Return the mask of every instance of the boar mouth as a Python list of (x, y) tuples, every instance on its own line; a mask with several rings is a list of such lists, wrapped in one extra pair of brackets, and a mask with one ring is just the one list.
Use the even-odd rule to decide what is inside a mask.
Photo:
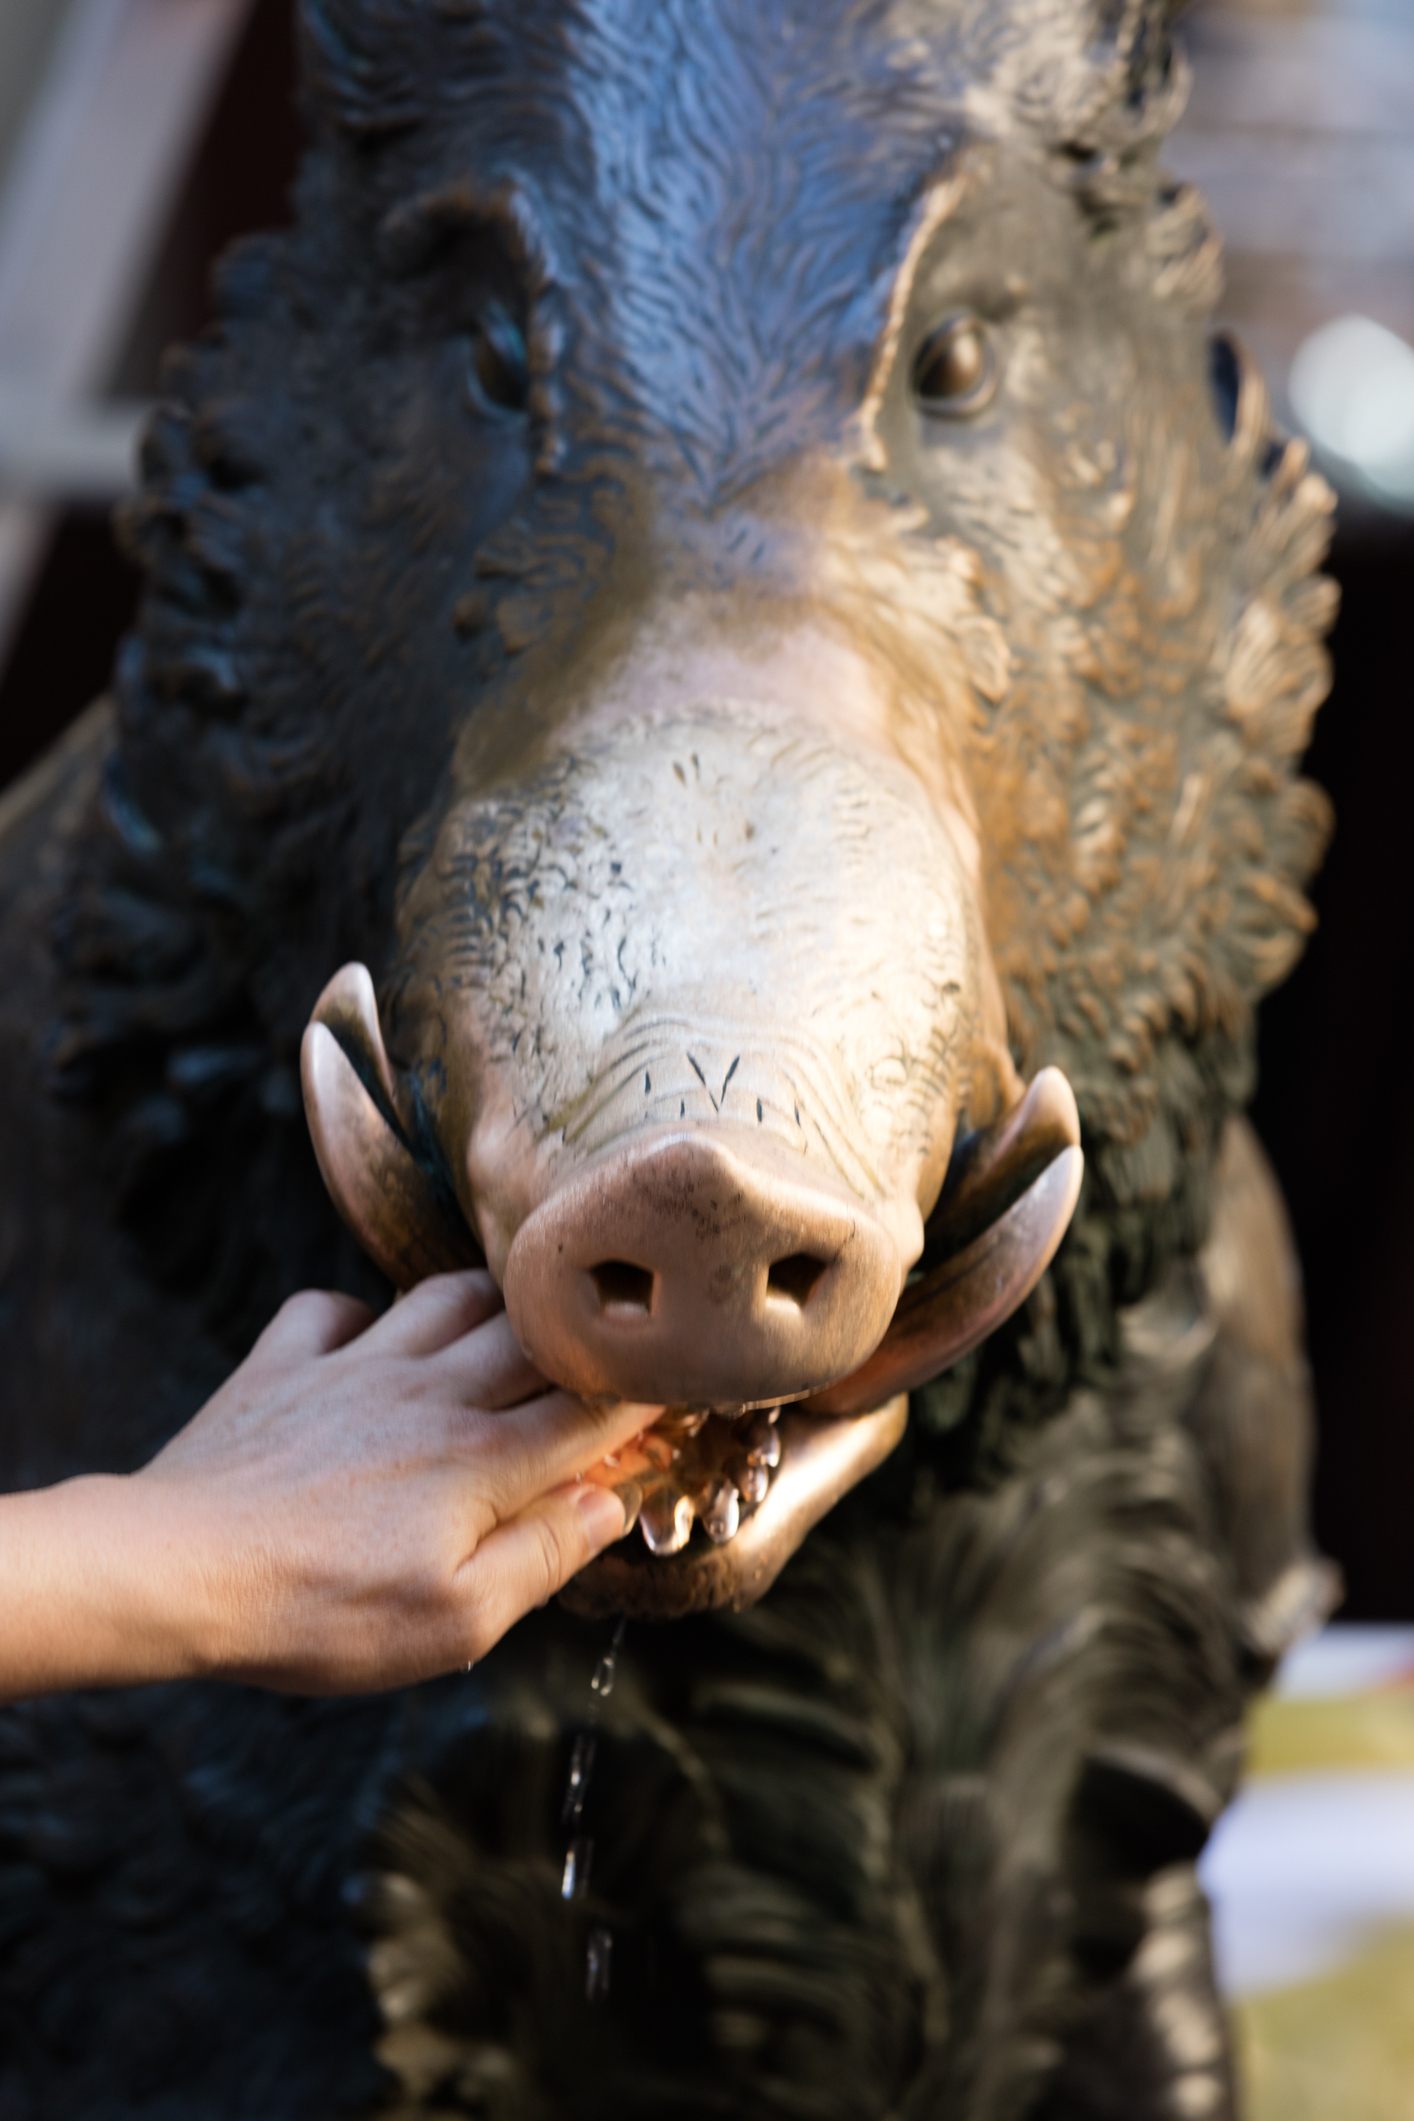
[(660, 1621), (724, 1607), (740, 1610), (761, 1598), (816, 1523), (895, 1449), (908, 1423), (908, 1398), (903, 1393), (869, 1414), (827, 1417), (794, 1405), (737, 1417), (701, 1411), (668, 1415), (624, 1455), (587, 1476), (600, 1484), (633, 1480), (644, 1489), (637, 1533), (582, 1572), (561, 1597), (571, 1609), (592, 1617), (615, 1613)]
[[(673, 1407), (631, 1447), (587, 1476), (635, 1497), (634, 1535), (582, 1573), (564, 1596), (576, 1610), (666, 1618), (722, 1606), (743, 1607), (760, 1598), (821, 1516), (890, 1455), (907, 1426), (908, 1397), (986, 1340), (1030, 1296), (1055, 1255), (1078, 1205), (1083, 1169), (1078, 1111), (1064, 1075), (1044, 1069), (1000, 1122), (962, 1137), (926, 1232), (924, 1249), (875, 1352), (854, 1371), (787, 1406)], [(302, 1061), (306, 1105), (318, 1162), (335, 1204), (361, 1244), (394, 1284), (405, 1289), (432, 1273), (482, 1263), (478, 1246), (458, 1206), (430, 1131), (406, 1122), (381, 1037), (372, 980), (364, 967), (348, 967), (325, 990), (306, 1035)]]
[(1073, 1218), (1083, 1173), (1078, 1114), (1069, 1084), (1057, 1070), (1046, 1070), (999, 1126), (967, 1137), (956, 1152), (942, 1198), (928, 1226), (925, 1250), (876, 1353), (851, 1376), (793, 1406), (760, 1410), (685, 1410), (671, 1412), (614, 1463), (590, 1475), (605, 1484), (632, 1481), (642, 1492), (638, 1540), (613, 1551), (572, 1584), (566, 1602), (586, 1613), (617, 1611), (658, 1618), (756, 1602), (819, 1519), (886, 1459), (901, 1439), (908, 1420), (908, 1397), (988, 1338), (1034, 1290)]

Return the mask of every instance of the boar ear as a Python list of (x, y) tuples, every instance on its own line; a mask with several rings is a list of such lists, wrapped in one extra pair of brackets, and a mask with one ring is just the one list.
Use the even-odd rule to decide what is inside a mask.
[(994, 1125), (968, 1138), (956, 1153), (940, 1205), (930, 1221), (920, 1273), (905, 1290), (884, 1341), (862, 1369), (810, 1401), (810, 1411), (826, 1415), (854, 1415), (874, 1410), (895, 1395), (920, 1389), (975, 1348), (1010, 1317), (1035, 1290), (1069, 1228), (1078, 1203), (1084, 1167), (1078, 1110), (1070, 1085), (1059, 1069), (1043, 1070), (1013, 1109)]
[(444, 1177), (428, 1157), (417, 1153), (398, 1115), (395, 1084), (382, 1038), (372, 980), (364, 965), (350, 965), (335, 977), (319, 1000), (303, 1042), (301, 1065), (306, 1112), (320, 1171), (336, 1208), (369, 1257), (398, 1289), (404, 1290), (433, 1274), (483, 1264), (480, 1252)]
[(1155, 40), (1166, 36), (1188, 10), (1189, 0), (1093, 0), (1089, 12), (1096, 42), (1134, 53), (1154, 45)]
[(1095, 205), (1107, 214), (1115, 204), (1145, 204), (1149, 191), (1115, 184), (1127, 164), (1148, 159), (1177, 122), (1187, 101), (1188, 71), (1173, 34), (1184, 0), (1091, 0), (1072, 15), (1081, 39), (1080, 68), (1058, 68), (1055, 74), (1050, 128), (1055, 142), (1079, 163), (1072, 177), (1084, 198), (1098, 183)]

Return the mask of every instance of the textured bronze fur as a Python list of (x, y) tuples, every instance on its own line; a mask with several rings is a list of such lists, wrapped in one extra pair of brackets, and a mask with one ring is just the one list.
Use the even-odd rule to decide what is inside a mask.
[[(765, 2121), (1160, 2121), (1235, 2111), (1193, 1862), (1237, 1774), (1243, 1698), (1325, 1593), (1304, 1532), (1308, 1405), (1282, 1209), (1238, 1113), (1251, 1087), (1253, 1007), (1299, 950), (1324, 806), (1295, 770), (1325, 684), (1327, 491), (1270, 428), (1260, 382), (1207, 332), (1220, 264), (1200, 203), (1157, 165), (1184, 83), (1161, 6), (1103, 0), (306, 0), (311, 149), (290, 232), (242, 248), (222, 273), (219, 331), (173, 364), (127, 532), (150, 586), (107, 707), (0, 812), (0, 1367), (6, 1482), (137, 1463), (200, 1403), (289, 1288), (366, 1278), (325, 1205), (301, 1130), (295, 1052), (313, 997), (347, 958), (371, 963), (429, 1085), (417, 1000), (437, 937), (427, 859), (447, 818), (553, 721), (555, 695), (660, 588), (769, 579), (779, 609), (827, 614), (896, 685), (898, 749), (938, 746), (974, 809), (988, 931), (1018, 1066), (1062, 1065), (1079, 1094), (1090, 1176), (1079, 1224), (1026, 1315), (919, 1398), (905, 1452), (827, 1520), (756, 1611), (637, 1632), (601, 1745), (592, 1908), (618, 1940), (612, 2001), (583, 2003), (584, 1914), (558, 1902), (559, 1793), (599, 1636), (560, 1614), (528, 1623), (476, 1677), (389, 1702), (307, 1705), (202, 1688), (40, 1704), (0, 1716), (0, 2112), (8, 2117), (758, 2115)], [(996, 409), (923, 442), (907, 387), (909, 351), (940, 313), (983, 314), (1006, 352)], [(524, 323), (531, 369), (525, 418), (465, 403), (469, 340), (492, 303)]]

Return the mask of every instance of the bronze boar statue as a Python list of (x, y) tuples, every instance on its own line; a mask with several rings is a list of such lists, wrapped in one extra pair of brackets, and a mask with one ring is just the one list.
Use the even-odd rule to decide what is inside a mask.
[[(764, 2121), (1226, 2121), (1237, 2101), (1195, 1861), (1239, 1771), (1244, 1703), (1330, 1594), (1305, 1532), (1309, 1413), (1294, 1265), (1278, 1196), (1240, 1112), (1253, 1086), (1253, 1008), (1299, 953), (1326, 811), (1297, 768), (1326, 680), (1328, 497), (1235, 344), (1210, 334), (1221, 256), (1200, 200), (1159, 165), (1186, 80), (1163, 0), (305, 0), (299, 16), (312, 144), (287, 232), (240, 247), (220, 274), (218, 328), (171, 366), (126, 530), (148, 583), (111, 695), (2, 811), (0, 1361), (6, 1484), (140, 1464), (203, 1402), (286, 1293), (309, 1284), (382, 1289), (484, 1256), (528, 1353), (557, 1384), (669, 1407), (638, 1448), (640, 1528), (472, 1674), (394, 1698), (317, 1704), (203, 1685), (35, 1703), (0, 1718), (0, 2112), (6, 2118), (758, 2116)], [(617, 1613), (634, 1616), (596, 1736), (593, 1878), (565, 1903), (563, 1795), (596, 1661)]]

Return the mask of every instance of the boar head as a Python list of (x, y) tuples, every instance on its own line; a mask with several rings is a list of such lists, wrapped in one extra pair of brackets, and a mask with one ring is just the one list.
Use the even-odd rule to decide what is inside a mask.
[[(335, 969), (305, 1044), (305, 1092), (324, 1177), (370, 1253), (396, 1282), (485, 1256), (528, 1352), (562, 1385), (669, 1405), (667, 1430), (644, 1439), (645, 1541), (586, 1580), (586, 1599), (660, 1613), (757, 1596), (814, 1520), (898, 1440), (904, 1393), (957, 1363), (1037, 1289), (1081, 1192), (1077, 1093), (1091, 1166), (1084, 1213), (1031, 1327), (1074, 1355), (1201, 1225), (1215, 1139), (1246, 1085), (1252, 1003), (1296, 954), (1323, 808), (1292, 773), (1323, 685), (1325, 489), (1271, 436), (1262, 388), (1231, 343), (1208, 338), (1218, 255), (1199, 202), (1156, 165), (1184, 86), (1161, 6), (951, 0), (305, 0), (302, 28), (314, 139), (292, 232), (237, 259), (224, 278), (224, 331), (178, 374), (134, 524), (155, 585), (123, 682), (124, 746), (108, 809), (130, 861), (157, 817), (199, 876), (237, 839), (256, 899), (242, 984), (283, 1049), (294, 997)], [(173, 718), (199, 732), (174, 766)]]

